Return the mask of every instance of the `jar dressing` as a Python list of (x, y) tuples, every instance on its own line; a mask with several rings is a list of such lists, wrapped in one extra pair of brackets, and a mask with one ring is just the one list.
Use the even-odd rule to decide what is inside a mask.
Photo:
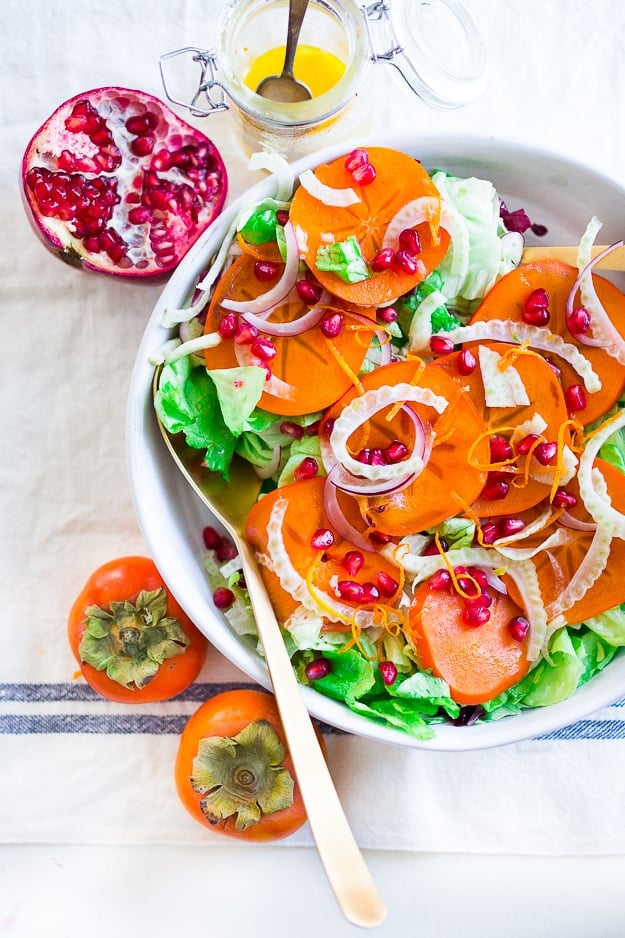
[[(311, 88), (312, 100), (287, 104), (269, 100), (255, 93), (262, 78), (280, 73), (284, 59), (284, 48), (275, 41), (286, 34), (289, 0), (230, 0), (223, 9), (214, 50), (183, 48), (162, 56), (160, 63), (165, 93), (171, 102), (187, 107), (194, 116), (207, 116), (217, 110), (231, 110), (242, 144), (249, 153), (262, 149), (276, 152), (291, 160), (328, 144), (339, 120), (343, 131), (359, 87), (371, 63), (391, 64), (417, 97), (429, 105), (442, 108), (457, 107), (468, 102), (482, 90), (485, 74), (485, 50), (473, 23), (458, 0), (384, 0), (361, 6), (354, 0), (310, 0), (302, 26), (295, 62), (295, 77)], [(189, 54), (201, 67), (200, 83), (190, 103), (173, 96), (165, 72), (170, 58)]]

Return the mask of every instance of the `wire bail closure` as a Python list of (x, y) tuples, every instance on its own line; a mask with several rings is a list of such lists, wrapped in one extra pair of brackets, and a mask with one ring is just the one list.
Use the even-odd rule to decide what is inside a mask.
[[(217, 111), (224, 111), (229, 109), (224, 86), (217, 80), (216, 76), (218, 69), (214, 52), (193, 47), (185, 47), (163, 54), (159, 60), (159, 67), (164, 90), (169, 102), (187, 108), (194, 117), (205, 117)], [(175, 97), (171, 91), (167, 81), (165, 64), (167, 60), (186, 55), (192, 55), (192, 61), (200, 64), (200, 76), (197, 89), (190, 102), (181, 100)], [(209, 107), (198, 107), (197, 103), (203, 95)]]

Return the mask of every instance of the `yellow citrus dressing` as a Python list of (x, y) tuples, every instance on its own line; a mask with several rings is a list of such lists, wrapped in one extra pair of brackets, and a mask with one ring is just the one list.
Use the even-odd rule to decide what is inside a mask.
[[(333, 54), (316, 47), (307, 45), (301, 45), (297, 47), (294, 63), (294, 76), (309, 88), (314, 98), (328, 92), (341, 78), (346, 68), (345, 63)], [(268, 76), (280, 74), (284, 63), (285, 47), (283, 46), (266, 51), (254, 61), (245, 79), (246, 86), (255, 91), (262, 80)]]

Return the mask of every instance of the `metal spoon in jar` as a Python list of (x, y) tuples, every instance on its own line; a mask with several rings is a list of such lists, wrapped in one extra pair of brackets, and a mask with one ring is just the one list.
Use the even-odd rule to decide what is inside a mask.
[[(170, 435), (156, 415), (158, 425), (166, 445), (178, 468), (199, 497), (229, 533), (237, 549), (265, 655), (265, 659), (312, 834), (330, 885), (342, 912), (348, 921), (362, 927), (375, 927), (383, 921), (386, 913), (385, 904), (370, 874), (348, 823), (301, 694), (290, 659), (253, 550), (245, 537), (245, 523), (248, 512), (257, 499), (260, 483), (250, 464), (241, 460), (233, 462), (231, 482), (226, 484), (221, 476), (203, 467), (201, 451), (188, 448), (181, 434)], [(157, 391), (160, 368), (156, 369), (153, 382), (153, 395)]]
[(294, 103), (306, 101), (312, 98), (310, 90), (302, 83), (294, 78), (293, 69), (296, 48), (302, 23), (308, 4), (308, 0), (290, 0), (285, 57), (283, 68), (281, 74), (277, 76), (269, 76), (262, 80), (256, 90), (257, 94), (273, 101), (284, 103)]

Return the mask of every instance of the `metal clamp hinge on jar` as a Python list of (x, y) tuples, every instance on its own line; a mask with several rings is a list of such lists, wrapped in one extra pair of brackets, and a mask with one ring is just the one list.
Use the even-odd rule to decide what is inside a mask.
[[(226, 95), (224, 87), (216, 78), (217, 66), (214, 52), (192, 47), (185, 47), (164, 54), (160, 57), (159, 64), (163, 87), (168, 100), (172, 103), (187, 108), (194, 117), (205, 117), (214, 112), (227, 110), (229, 106), (225, 99)], [(165, 61), (182, 55), (191, 55), (193, 61), (200, 64), (200, 76), (197, 89), (190, 102), (184, 101), (175, 97), (169, 87), (165, 69)], [(203, 95), (209, 107), (198, 107), (197, 103)]]
[[(399, 43), (393, 31), (390, 19), (390, 6), (382, 0), (376, 2), (362, 8), (364, 20), (369, 42), (370, 58), (374, 63), (381, 62), (393, 64), (392, 60), (398, 55), (404, 52), (404, 48)], [(390, 41), (390, 47), (383, 52), (378, 52), (375, 46), (373, 31), (369, 23), (373, 22), (380, 23), (381, 27), (376, 25), (375, 30), (384, 33), (384, 37)]]

